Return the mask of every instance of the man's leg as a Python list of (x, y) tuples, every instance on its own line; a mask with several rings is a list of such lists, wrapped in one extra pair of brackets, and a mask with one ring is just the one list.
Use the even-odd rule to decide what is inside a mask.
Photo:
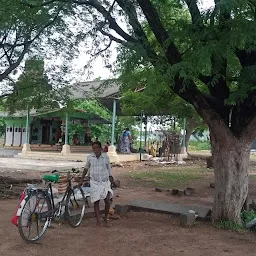
[(107, 197), (104, 199), (105, 203), (105, 220), (104, 218), (105, 223), (107, 223), (107, 219), (109, 214), (110, 206), (110, 194), (111, 196), (110, 192), (108, 192)]
[(97, 225), (98, 226), (100, 226), (100, 211), (99, 204), (100, 200), (99, 200), (95, 202), (94, 203), (94, 209)]

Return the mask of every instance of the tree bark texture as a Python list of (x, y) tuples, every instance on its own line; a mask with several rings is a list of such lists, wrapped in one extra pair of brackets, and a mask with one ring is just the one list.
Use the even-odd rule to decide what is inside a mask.
[[(243, 206), (248, 194), (248, 173), (251, 143), (242, 140), (228, 134), (225, 135), (225, 140), (221, 140), (212, 127), (210, 130), (212, 149), (213, 162), (215, 178), (215, 192), (213, 208), (213, 220), (225, 220), (234, 221), (240, 223), (241, 221), (240, 214)], [(224, 134), (226, 129), (221, 129)]]

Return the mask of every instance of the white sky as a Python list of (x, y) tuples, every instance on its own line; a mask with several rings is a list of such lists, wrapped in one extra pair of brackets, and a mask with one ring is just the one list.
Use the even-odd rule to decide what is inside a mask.
[[(108, 68), (106, 68), (104, 63), (102, 59), (99, 57), (95, 62), (92, 70), (93, 73), (92, 78), (91, 76), (89, 80), (92, 80), (98, 77), (101, 77), (102, 79), (106, 79), (114, 77), (113, 76), (113, 75)], [(83, 69), (84, 66), (86, 62), (86, 60), (89, 60), (89, 56), (83, 53), (81, 53), (79, 57), (75, 61), (74, 59), (74, 64), (76, 69), (79, 70)], [(214, 0), (198, 0), (199, 6), (200, 4), (200, 9), (207, 9), (213, 6), (214, 6)], [(112, 55), (110, 59), (111, 64), (112, 63), (115, 61), (116, 57), (115, 45), (112, 48)], [(80, 81), (86, 81), (87, 79), (86, 75), (83, 76), (79, 78)]]

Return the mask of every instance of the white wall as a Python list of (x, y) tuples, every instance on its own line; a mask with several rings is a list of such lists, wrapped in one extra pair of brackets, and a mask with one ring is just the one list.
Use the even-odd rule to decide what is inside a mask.
[(5, 145), (7, 146), (11, 146), (12, 144), (13, 129), (13, 126), (6, 126), (6, 136)]
[(21, 127), (15, 126), (14, 129), (14, 133), (13, 146), (20, 146), (21, 142)]
[(26, 139), (26, 128), (23, 127), (22, 130), (22, 141), (21, 145), (23, 145), (25, 143)]

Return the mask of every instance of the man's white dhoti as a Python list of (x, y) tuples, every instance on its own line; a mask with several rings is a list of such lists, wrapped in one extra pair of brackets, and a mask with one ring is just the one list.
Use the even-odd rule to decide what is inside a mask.
[(111, 188), (111, 184), (109, 180), (105, 182), (104, 181), (100, 182), (98, 181), (90, 180), (90, 194), (91, 202), (93, 203), (99, 200), (102, 200), (106, 198), (109, 191), (111, 195), (110, 198), (113, 196), (113, 191)]

